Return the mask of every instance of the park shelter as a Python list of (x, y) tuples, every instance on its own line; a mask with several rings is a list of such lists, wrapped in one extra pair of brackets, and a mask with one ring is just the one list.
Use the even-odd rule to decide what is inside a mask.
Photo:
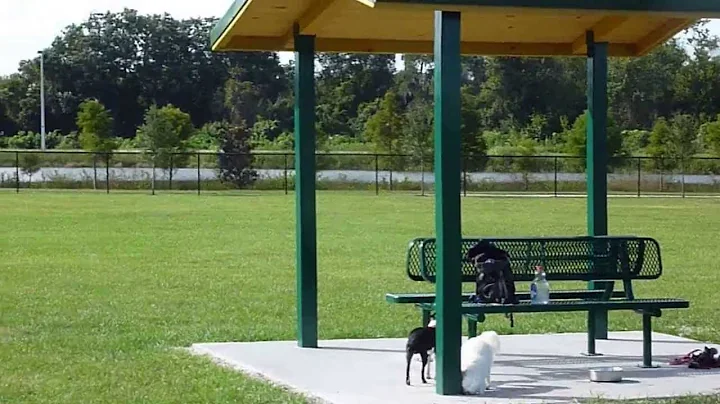
[[(587, 58), (587, 223), (589, 235), (607, 235), (607, 156), (606, 139), (608, 57), (635, 57), (644, 55), (701, 18), (720, 18), (720, 1), (714, 0), (236, 0), (210, 34), (212, 51), (295, 51), (295, 126), (297, 315), (298, 345), (307, 348), (317, 347), (317, 290), (315, 160), (315, 108), (314, 61), (316, 52), (434, 54), (435, 215), (437, 246), (437, 392), (444, 395), (461, 393), (460, 355), (461, 335), (461, 284), (459, 271), (461, 256), (461, 219), (460, 210), (461, 152), (460, 119), (461, 55), (548, 56), (575, 56)], [(607, 313), (601, 313), (595, 320), (600, 339), (607, 333)]]

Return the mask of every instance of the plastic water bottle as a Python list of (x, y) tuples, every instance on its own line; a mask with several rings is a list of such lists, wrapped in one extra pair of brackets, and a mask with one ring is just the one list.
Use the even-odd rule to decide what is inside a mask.
[(530, 286), (531, 304), (548, 304), (550, 299), (549, 300), (550, 291), (549, 284), (546, 278), (546, 275), (543, 266), (536, 266), (536, 275)]

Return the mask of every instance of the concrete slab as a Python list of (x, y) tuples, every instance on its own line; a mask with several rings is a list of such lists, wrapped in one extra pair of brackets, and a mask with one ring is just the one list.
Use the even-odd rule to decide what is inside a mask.
[[(653, 356), (660, 368), (644, 369), (639, 367), (642, 356), (642, 332), (610, 332), (608, 340), (597, 340), (597, 347), (602, 356), (586, 357), (581, 354), (586, 347), (586, 334), (501, 335), (501, 351), (493, 368), (491, 390), (482, 396), (440, 396), (435, 393), (434, 379), (424, 386), (420, 379), (420, 361), (414, 361), (411, 368), (411, 387), (404, 384), (405, 359), (403, 339), (335, 340), (321, 341), (319, 349), (302, 349), (293, 341), (234, 343), (198, 343), (191, 347), (192, 352), (209, 356), (221, 363), (327, 402), (342, 404), (400, 403), (538, 403), (577, 402), (585, 398), (628, 399), (714, 393), (720, 393), (720, 370), (696, 370), (667, 364), (670, 359), (706, 345), (700, 342), (664, 334), (653, 333)], [(619, 383), (595, 383), (588, 380), (588, 369), (600, 366), (620, 366), (624, 368), (624, 381)]]

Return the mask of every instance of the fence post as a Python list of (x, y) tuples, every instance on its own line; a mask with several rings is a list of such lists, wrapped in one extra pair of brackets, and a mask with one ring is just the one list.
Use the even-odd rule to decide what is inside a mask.
[(663, 159), (661, 156), (660, 161), (660, 179), (659, 184), (660, 188), (659, 192), (662, 193), (664, 188), (663, 184), (664, 180), (664, 168)]
[(556, 155), (554, 158), (554, 197), (558, 197), (558, 158)]
[(20, 188), (19, 171), (19, 153), (17, 150), (15, 153), (15, 165), (16, 185), (16, 193), (19, 193)]
[(93, 190), (97, 190), (97, 154), (93, 153)]
[(425, 194), (425, 178), (424, 173), (425, 175), (424, 168), (424, 156), (421, 155), (420, 165), (421, 171), (421, 195), (424, 196)]
[(288, 193), (288, 155), (286, 152), (284, 155), (284, 190), (286, 196)]
[(152, 195), (155, 195), (156, 179), (156, 157), (154, 153), (152, 156), (152, 172), (151, 189)]
[(463, 196), (466, 197), (467, 195), (467, 163), (468, 157), (469, 156), (465, 155), (462, 157), (462, 161), (463, 169), (462, 167), (463, 173)]
[(201, 192), (201, 173), (200, 169), (201, 159), (200, 152), (198, 152), (197, 155), (197, 192), (199, 196)]
[(682, 197), (685, 198), (685, 174), (684, 159), (682, 156), (680, 161), (681, 175), (681, 189)]
[(379, 195), (379, 155), (375, 153), (375, 183), (376, 195)]
[(169, 172), (169, 190), (172, 190), (172, 185), (173, 171), (174, 159), (174, 155), (172, 152), (170, 155), (170, 162), (169, 167), (170, 165)]
[(110, 180), (109, 169), (110, 157), (110, 153), (106, 153), (106, 193), (109, 194), (110, 188)]
[(642, 160), (639, 156), (637, 159), (637, 197), (640, 198), (641, 194), (641, 164)]
[(393, 156), (391, 155), (387, 157), (391, 158), (390, 159), (389, 176), (389, 190), (393, 192)]

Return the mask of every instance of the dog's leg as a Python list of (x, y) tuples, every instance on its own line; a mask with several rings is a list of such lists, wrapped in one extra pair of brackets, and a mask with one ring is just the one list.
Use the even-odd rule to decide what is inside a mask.
[(406, 385), (410, 385), (410, 366), (413, 354), (410, 350), (406, 351), (406, 359), (407, 363), (406, 370)]
[(421, 373), (422, 381), (423, 383), (427, 383), (427, 381), (425, 377), (425, 369), (428, 363), (428, 353), (425, 351), (420, 352), (420, 353), (422, 361), (422, 368)]
[(431, 379), (431, 369), (433, 365), (432, 365), (434, 362), (434, 353), (435, 355), (434, 348), (429, 355), (428, 361), (427, 372), (427, 378), (430, 379)]

